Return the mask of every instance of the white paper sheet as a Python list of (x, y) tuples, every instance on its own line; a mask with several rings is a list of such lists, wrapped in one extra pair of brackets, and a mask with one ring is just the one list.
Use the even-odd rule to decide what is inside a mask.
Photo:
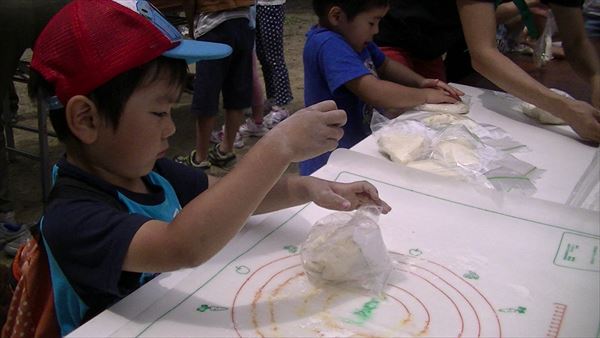
[(154, 281), (74, 332), (70, 337), (249, 337), (264, 336), (287, 337), (364, 335), (368, 336), (495, 337), (597, 337), (600, 332), (600, 257), (598, 251), (600, 246), (599, 213), (539, 200), (499, 194), (459, 182), (454, 182), (347, 150), (337, 150), (328, 165), (317, 172), (316, 176), (343, 181), (367, 180), (376, 185), (382, 197), (392, 205), (393, 211), (380, 219), (384, 240), (397, 267), (383, 299), (337, 290), (316, 290), (308, 283), (301, 268), (298, 250), (313, 223), (331, 212), (311, 204), (270, 214), (266, 219), (251, 221), (234, 240), (209, 262), (191, 271), (172, 286)]

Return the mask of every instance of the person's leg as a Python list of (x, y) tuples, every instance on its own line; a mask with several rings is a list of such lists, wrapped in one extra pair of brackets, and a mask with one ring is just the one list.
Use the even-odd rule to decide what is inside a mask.
[(225, 116), (224, 133), (223, 140), (219, 146), (219, 150), (223, 153), (233, 153), (235, 139), (239, 129), (244, 119), (244, 109), (227, 109), (225, 112)]
[[(219, 96), (224, 84), (233, 55), (223, 59), (206, 61), (201, 61), (196, 63), (196, 75), (194, 79), (194, 90), (191, 107), (191, 112), (196, 115), (196, 135), (195, 150), (190, 155), (191, 164), (196, 166), (200, 165), (204, 168), (209, 167), (208, 156), (210, 144), (210, 136), (215, 124), (216, 119), (219, 109)], [(233, 47), (235, 55), (235, 47), (231, 38), (227, 30), (227, 21), (199, 38), (198, 40), (225, 43)]]
[(196, 137), (195, 150), (194, 156), (192, 159), (195, 163), (202, 164), (205, 168), (208, 164), (202, 162), (206, 162), (208, 158), (208, 153), (210, 145), (210, 136), (215, 124), (216, 119), (216, 115), (198, 115), (196, 122)]
[(244, 110), (252, 106), (253, 86), (253, 72), (252, 68), (254, 45), (254, 30), (249, 28), (247, 20), (243, 19), (230, 20), (229, 31), (235, 38), (235, 43), (236, 49), (231, 61), (228, 73), (223, 86), (223, 106), (226, 112), (225, 119), (225, 130), (223, 142), (220, 144), (219, 149), (222, 153), (232, 153), (235, 137), (244, 118)]
[(252, 54), (252, 79), (253, 85), (252, 108), (252, 119), (254, 123), (258, 124), (262, 124), (264, 116), (264, 103), (265, 99), (263, 90), (258, 72), (258, 61), (255, 49)]
[(249, 118), (239, 127), (239, 134), (244, 137), (251, 136), (262, 136), (268, 132), (268, 128), (263, 123), (264, 119), (265, 101), (264, 93), (262, 88), (262, 84), (259, 77), (258, 72), (256, 52), (254, 50), (252, 57), (252, 77), (253, 89), (251, 113), (251, 118)]
[[(272, 99), (275, 105), (282, 107), (288, 104), (293, 100), (287, 67), (285, 62), (284, 53), (283, 33), (285, 17), (285, 4), (280, 5), (257, 6), (257, 54), (263, 70), (263, 74), (267, 94), (267, 98)], [(258, 53), (259, 49), (260, 44), (260, 53)]]

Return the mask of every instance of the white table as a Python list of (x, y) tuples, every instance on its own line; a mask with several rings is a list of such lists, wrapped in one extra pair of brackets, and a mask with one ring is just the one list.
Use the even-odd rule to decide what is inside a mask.
[[(344, 182), (365, 179), (376, 185), (382, 197), (392, 205), (393, 210), (379, 221), (390, 256), (398, 262), (385, 299), (381, 301), (369, 322), (347, 328), (347, 320), (371, 298), (336, 291), (320, 293), (312, 288), (303, 277), (297, 250), (314, 222), (331, 212), (311, 204), (252, 218), (236, 238), (208, 262), (199, 267), (162, 275), (73, 332), (69, 337), (178, 337), (197, 336), (218, 337), (343, 335), (362, 334), (405, 336), (473, 336), (506, 337), (521, 336), (580, 337), (597, 336), (600, 331), (600, 253), (599, 212), (564, 206), (597, 150), (582, 145), (563, 127), (560, 132), (540, 130), (528, 124), (517, 122), (502, 114), (481, 110), (497, 97), (478, 89), (460, 87), (473, 96), (472, 119), (501, 126), (533, 150), (523, 159), (546, 169), (546, 180), (539, 182), (537, 199), (500, 193), (400, 166), (378, 157), (367, 140), (355, 147), (362, 152), (339, 150), (333, 154), (329, 164), (317, 172), (315, 176)], [(544, 154), (545, 145), (550, 145), (553, 155)]]

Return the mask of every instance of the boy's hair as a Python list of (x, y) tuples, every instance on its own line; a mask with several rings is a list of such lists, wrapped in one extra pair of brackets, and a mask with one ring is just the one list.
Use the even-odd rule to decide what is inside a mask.
[(340, 7), (344, 12), (350, 21), (354, 19), (359, 14), (370, 9), (380, 7), (385, 7), (389, 6), (390, 0), (313, 0), (313, 10), (320, 20), (325, 19), (330, 8), (334, 6)]
[[(131, 69), (115, 77), (86, 95), (96, 106), (100, 115), (111, 125), (116, 129), (126, 103), (136, 89), (149, 84), (160, 78), (167, 80), (169, 85), (181, 91), (186, 83), (188, 69), (186, 61), (161, 56), (143, 65), (132, 69)], [(51, 109), (49, 115), (52, 125), (59, 140), (65, 142), (73, 138), (66, 121), (65, 108)], [(54, 96), (54, 88), (36, 71), (32, 69), (28, 87), (30, 96), (35, 99), (41, 92), (41, 98), (48, 98)]]

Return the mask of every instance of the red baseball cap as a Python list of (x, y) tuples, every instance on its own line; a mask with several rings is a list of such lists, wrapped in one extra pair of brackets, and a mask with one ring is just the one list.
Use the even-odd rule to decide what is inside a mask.
[(231, 54), (232, 50), (229, 45), (184, 39), (177, 29), (173, 26), (148, 2), (144, 0), (75, 0), (69, 3), (54, 15), (38, 37), (34, 45), (31, 67), (40, 73), (50, 84), (54, 85), (56, 97), (65, 105), (74, 95), (86, 95), (118, 75), (131, 69), (142, 65), (162, 55), (172, 58), (182, 59), (189, 63), (206, 60), (223, 58)]

